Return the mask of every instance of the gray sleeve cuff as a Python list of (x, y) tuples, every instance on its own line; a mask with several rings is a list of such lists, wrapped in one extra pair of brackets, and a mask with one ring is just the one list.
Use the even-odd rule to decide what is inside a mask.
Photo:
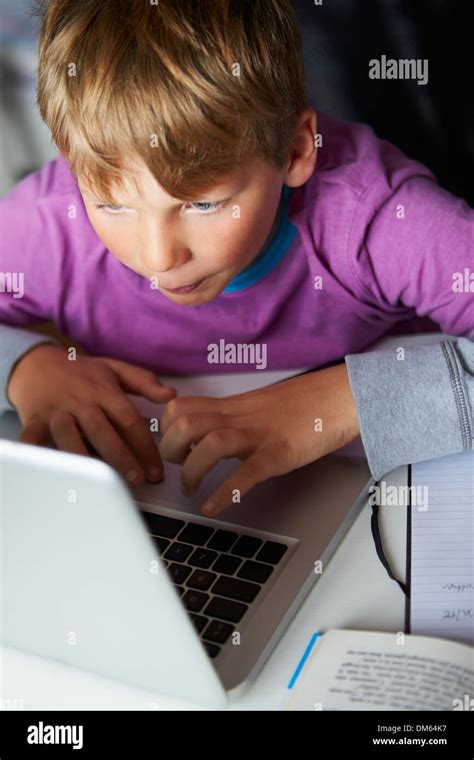
[(35, 346), (49, 343), (60, 345), (58, 341), (51, 337), (46, 336), (36, 332), (30, 331), (10, 325), (0, 324), (0, 414), (8, 410), (16, 410), (7, 398), (6, 391), (9, 379), (13, 369), (18, 361)]
[(474, 344), (467, 339), (460, 339), (406, 348), (396, 348), (346, 356), (350, 384), (356, 403), (362, 439), (372, 475), (377, 480), (395, 467), (459, 452), (472, 447), (474, 390)]

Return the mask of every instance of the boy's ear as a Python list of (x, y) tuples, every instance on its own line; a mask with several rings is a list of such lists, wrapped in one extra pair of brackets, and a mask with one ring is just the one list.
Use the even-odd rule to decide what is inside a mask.
[(286, 170), (284, 181), (289, 187), (297, 187), (302, 185), (309, 179), (313, 172), (317, 161), (317, 114), (313, 108), (307, 107), (301, 112), (295, 134), (291, 155)]

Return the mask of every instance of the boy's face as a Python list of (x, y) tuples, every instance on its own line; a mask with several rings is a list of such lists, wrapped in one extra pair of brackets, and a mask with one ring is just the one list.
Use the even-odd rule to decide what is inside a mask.
[[(129, 182), (118, 198), (121, 207), (97, 208), (102, 202), (77, 178), (90, 222), (102, 242), (122, 263), (149, 280), (170, 300), (178, 304), (193, 306), (211, 301), (261, 252), (274, 229), (285, 172), (259, 159), (255, 159), (226, 177), (203, 197), (191, 202), (179, 201), (167, 194), (145, 167), (137, 167), (140, 196)], [(195, 286), (186, 290), (175, 290), (186, 286)]]

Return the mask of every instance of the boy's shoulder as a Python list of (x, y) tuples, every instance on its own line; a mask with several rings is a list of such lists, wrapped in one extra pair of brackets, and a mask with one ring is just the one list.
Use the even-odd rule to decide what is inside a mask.
[[(389, 142), (379, 138), (371, 127), (362, 123), (345, 121), (319, 113), (316, 139), (319, 143), (318, 157), (315, 169), (309, 180), (294, 193), (290, 208), (292, 221), (300, 228), (309, 260), (326, 266), (339, 282), (362, 297), (366, 296), (366, 288), (363, 281), (368, 272), (359, 273), (359, 268), (366, 258), (361, 252), (364, 242), (376, 219), (388, 218), (394, 222), (387, 233), (389, 237), (401, 233), (400, 228), (394, 227), (397, 217), (397, 203), (415, 188), (414, 201), (427, 193), (427, 186), (437, 186), (433, 174), (422, 164), (410, 158)], [(409, 238), (418, 217), (416, 209), (406, 221), (404, 232)], [(382, 260), (389, 255), (388, 246)]]
[(44, 164), (41, 168), (26, 175), (12, 187), (3, 200), (15, 203), (33, 201), (45, 203), (67, 195), (80, 195), (75, 179), (70, 170), (68, 162), (61, 154)]
[(422, 178), (422, 192), (428, 178), (430, 186), (435, 183), (435, 178), (428, 168), (407, 156), (392, 144), (378, 137), (371, 127), (362, 123), (344, 121), (319, 112), (316, 140), (319, 145), (316, 167), (309, 180), (294, 193), (291, 206), (292, 220), (303, 227), (309, 226), (311, 230), (310, 238), (320, 258), (326, 255), (334, 262), (339, 258), (342, 266), (348, 257), (355, 256), (366, 232), (379, 212), (390, 202), (395, 200), (399, 192), (409, 180)]
[(2, 268), (16, 268), (20, 259), (24, 272), (36, 273), (39, 267), (38, 248), (48, 249), (48, 270), (52, 276), (53, 270), (59, 276), (66, 260), (68, 266), (79, 266), (93, 246), (99, 251), (104, 247), (89, 222), (81, 194), (65, 157), (58, 156), (23, 178), (0, 200), (0, 234), (2, 238)]
[(369, 125), (363, 123), (345, 121), (323, 113), (318, 113), (318, 130), (315, 140), (319, 143), (318, 160), (314, 177), (320, 185), (353, 194), (355, 200), (371, 194), (387, 195), (394, 191), (407, 179), (414, 176), (422, 176), (434, 179), (433, 175), (428, 168), (407, 156), (393, 144), (379, 137)]
[[(88, 221), (84, 203), (75, 178), (70, 169), (67, 161), (61, 154), (46, 163), (39, 169), (27, 175), (14, 185), (0, 201), (0, 211), (2, 236), (10, 248), (20, 246), (24, 254), (32, 247), (34, 239), (38, 242), (48, 239), (48, 243), (56, 241), (58, 252), (66, 253), (73, 237), (76, 248), (85, 250), (98, 239), (92, 227)], [(81, 236), (76, 234), (80, 228)]]

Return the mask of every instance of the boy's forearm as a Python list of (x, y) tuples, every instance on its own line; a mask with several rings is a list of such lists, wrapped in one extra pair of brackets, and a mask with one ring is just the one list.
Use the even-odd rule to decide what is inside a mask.
[(14, 406), (11, 403), (7, 395), (7, 387), (13, 371), (18, 361), (34, 348), (40, 345), (49, 343), (58, 344), (58, 342), (55, 338), (46, 336), (44, 334), (5, 324), (0, 324), (0, 344), (1, 348), (0, 357), (0, 414), (8, 410), (14, 410)]
[(474, 340), (466, 338), (450, 338), (433, 344), (404, 348), (402, 354), (399, 348), (346, 356), (349, 379), (357, 407), (362, 438), (372, 476), (378, 480), (387, 472), (400, 465), (435, 458), (472, 448), (474, 396)]

